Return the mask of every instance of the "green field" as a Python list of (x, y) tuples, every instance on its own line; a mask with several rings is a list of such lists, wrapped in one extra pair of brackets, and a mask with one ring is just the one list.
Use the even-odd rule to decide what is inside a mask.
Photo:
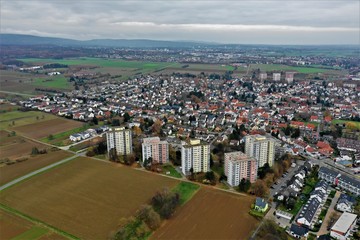
[(332, 119), (332, 124), (341, 124), (352, 125), (359, 130), (360, 130), (360, 122), (345, 120), (334, 119), (333, 121)]
[(317, 73), (333, 73), (337, 72), (341, 73), (341, 71), (340, 70), (330, 69), (328, 67), (326, 68), (320, 68), (319, 66), (315, 67), (304, 67), (290, 66), (278, 64), (252, 64), (251, 67), (251, 69), (259, 69), (262, 71), (277, 71), (275, 70), (284, 71), (292, 71), (300, 73), (308, 74)]
[(63, 75), (59, 75), (57, 76), (49, 76), (45, 78), (38, 78), (32, 83), (35, 87), (36, 86), (47, 88), (55, 88), (66, 89), (70, 89), (72, 88), (72, 84), (69, 82), (67, 78), (66, 79)]
[[(163, 165), (162, 168), (163, 172), (167, 175), (178, 178), (182, 178), (182, 175), (178, 172), (176, 170), (172, 165)], [(170, 172), (170, 174), (166, 174), (166, 172)]]
[(49, 230), (40, 227), (34, 226), (29, 230), (19, 235), (12, 239), (13, 240), (26, 240), (39, 239), (39, 238), (49, 232), (47, 231)]
[[(42, 112), (34, 111), (21, 112), (19, 111), (14, 111), (10, 112), (2, 113), (0, 115), (0, 129), (7, 129), (11, 127), (16, 127), (25, 125), (37, 122), (45, 121), (56, 118), (56, 116)], [(37, 121), (37, 117), (39, 118)]]
[(159, 62), (152, 62), (130, 61), (120, 60), (116, 59), (88, 58), (64, 59), (48, 59), (30, 58), (25, 59), (18, 59), (24, 62), (31, 63), (43, 63), (41, 64), (48, 63), (56, 63), (63, 64), (71, 66), (76, 65), (90, 66), (109, 67), (126, 68), (130, 68), (142, 70), (142, 69), (149, 70), (154, 70), (164, 68), (170, 66), (175, 66), (179, 65), (175, 63)]
[(181, 182), (172, 189), (173, 192), (175, 192), (179, 193), (180, 197), (180, 204), (182, 205), (184, 204), (193, 197), (194, 194), (198, 191), (200, 187), (199, 185), (188, 182)]

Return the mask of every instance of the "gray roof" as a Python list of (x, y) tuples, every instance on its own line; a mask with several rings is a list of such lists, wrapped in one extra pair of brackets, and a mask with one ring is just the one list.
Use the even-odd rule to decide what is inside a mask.
[(299, 217), (300, 218), (304, 217), (308, 222), (312, 222), (313, 219), (320, 205), (320, 202), (315, 198), (313, 198), (308, 201), (303, 209), (300, 214)]
[(303, 227), (296, 224), (292, 224), (290, 228), (290, 232), (298, 236), (304, 236), (308, 231), (308, 229)]

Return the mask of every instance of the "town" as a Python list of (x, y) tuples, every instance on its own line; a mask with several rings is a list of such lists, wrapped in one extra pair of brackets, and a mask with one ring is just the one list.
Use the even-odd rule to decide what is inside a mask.
[(69, 135), (72, 148), (99, 136), (103, 139), (85, 150), (87, 156), (97, 157), (96, 153), (101, 144), (107, 146), (103, 159), (132, 166), (138, 164), (145, 169), (172, 177), (176, 176), (203, 184), (240, 192), (246, 192), (258, 196), (251, 211), (254, 216), (272, 220), (285, 229), (288, 234), (296, 238), (329, 235), (337, 239), (347, 239), (357, 233), (357, 216), (359, 209), (360, 182), (356, 175), (360, 171), (359, 84), (356, 80), (332, 81), (297, 79), (297, 72), (266, 72), (256, 71), (251, 79), (234, 77), (228, 72), (223, 75), (211, 75), (185, 76), (174, 74), (156, 76), (148, 75), (116, 83), (109, 80), (96, 84), (83, 84), (76, 90), (60, 93), (39, 95), (18, 102), (23, 111), (36, 110), (66, 118), (88, 123), (85, 130)]

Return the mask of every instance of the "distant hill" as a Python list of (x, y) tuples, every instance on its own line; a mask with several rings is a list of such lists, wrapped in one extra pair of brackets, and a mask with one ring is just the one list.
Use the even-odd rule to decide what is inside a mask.
[(69, 46), (89, 46), (112, 47), (119, 47), (142, 48), (152, 48), (167, 47), (169, 48), (174, 47), (179, 48), (184, 47), (188, 48), (189, 47), (212, 45), (216, 45), (211, 43), (184, 42), (180, 41), (161, 41), (157, 40), (137, 39), (127, 40), (129, 39), (98, 39), (81, 41), (77, 40), (61, 38), (47, 37), (42, 37), (30, 35), (12, 34), (0, 34), (0, 45), (46, 45)]

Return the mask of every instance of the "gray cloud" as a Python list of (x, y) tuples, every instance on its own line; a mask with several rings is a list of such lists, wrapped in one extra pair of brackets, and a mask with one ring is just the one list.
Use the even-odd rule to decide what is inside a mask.
[(19, 33), (80, 39), (103, 38), (142, 38), (176, 40), (193, 40), (217, 42), (240, 43), (300, 44), (359, 44), (359, 20), (360, 5), (358, 0), (326, 1), (295, 1), (289, 0), (267, 1), (144, 1), (94, 1), (76, 0), (32, 1), (4, 0), (1, 3), (1, 32)]

